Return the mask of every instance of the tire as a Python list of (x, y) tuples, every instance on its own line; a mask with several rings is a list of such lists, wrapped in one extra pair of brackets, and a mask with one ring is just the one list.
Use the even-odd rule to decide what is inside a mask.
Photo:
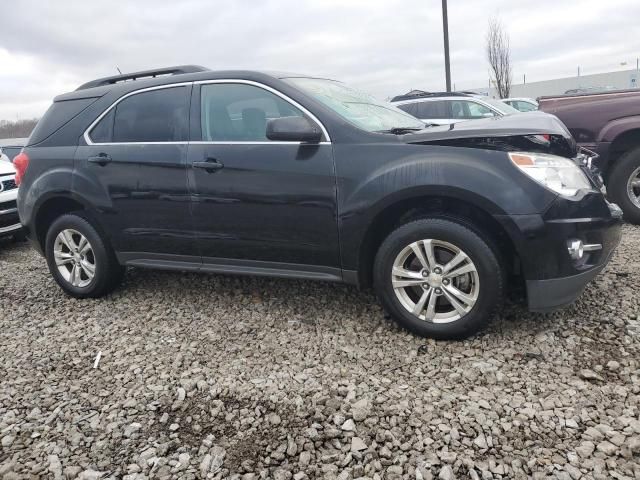
[[(631, 198), (628, 192), (628, 183), (633, 175), (635, 178), (640, 168), (640, 146), (623, 154), (614, 164), (608, 178), (607, 187), (607, 191), (609, 196), (614, 202), (618, 204), (623, 211), (625, 220), (634, 224), (640, 224), (640, 205), (636, 205)], [(640, 187), (635, 190), (640, 195)]]
[[(45, 243), (45, 255), (50, 272), (60, 287), (69, 295), (76, 298), (95, 298), (103, 296), (109, 293), (119, 285), (124, 276), (125, 268), (119, 264), (113, 251), (105, 238), (93, 224), (90, 218), (79, 212), (63, 215), (55, 220), (51, 225), (47, 233)], [(83, 237), (88, 241), (89, 249), (83, 252), (76, 251), (75, 257), (71, 247), (84, 245), (80, 242)], [(79, 273), (75, 281), (73, 275), (74, 265)], [(93, 265), (93, 275), (89, 272)], [(66, 236), (60, 234), (66, 231)], [(65, 263), (59, 266), (57, 262)]]
[[(418, 335), (438, 339), (459, 339), (467, 337), (485, 327), (502, 302), (505, 273), (498, 257), (488, 242), (467, 227), (453, 220), (434, 218), (428, 218), (410, 222), (393, 231), (383, 242), (376, 255), (374, 266), (374, 288), (385, 309), (401, 326)], [(443, 269), (454, 258), (464, 259), (450, 270), (448, 277)], [(421, 262), (412, 244), (417, 241), (423, 255)], [(464, 313), (457, 309), (449, 298), (456, 300), (466, 299), (458, 302)], [(432, 257), (428, 257), (426, 247), (431, 244)], [(410, 311), (413, 305), (424, 319)], [(426, 294), (428, 298), (420, 311), (420, 303)], [(398, 287), (402, 283), (412, 282), (412, 286)], [(403, 276), (410, 269), (411, 278)], [(436, 293), (432, 309), (430, 300)], [(394, 266), (400, 265), (401, 270), (394, 270)], [(404, 272), (399, 277), (396, 272)], [(414, 282), (422, 282), (415, 287)]]

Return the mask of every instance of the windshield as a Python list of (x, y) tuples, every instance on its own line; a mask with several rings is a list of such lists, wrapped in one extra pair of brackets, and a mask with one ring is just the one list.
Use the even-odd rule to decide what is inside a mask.
[(367, 94), (351, 88), (340, 82), (331, 80), (300, 77), (285, 79), (312, 96), (334, 111), (343, 118), (360, 128), (367, 131), (389, 131), (395, 129), (425, 129), (424, 123), (412, 116), (404, 112), (388, 102), (378, 100)]
[(501, 101), (489, 98), (482, 97), (482, 101), (492, 106), (499, 111), (505, 115), (508, 115), (517, 113), (521, 113), (520, 111)]

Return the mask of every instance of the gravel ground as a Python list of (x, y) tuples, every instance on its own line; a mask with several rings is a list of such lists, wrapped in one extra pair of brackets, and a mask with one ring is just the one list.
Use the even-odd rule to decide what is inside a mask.
[(64, 296), (51, 279), (42, 258), (24, 244), (0, 243), (0, 478), (20, 478), (218, 478), (294, 480), (309, 478), (405, 478), (418, 479), (490, 478), (640, 479), (640, 304), (637, 281), (640, 228), (625, 225), (623, 241), (613, 261), (572, 308), (550, 315), (535, 315), (509, 306), (484, 334), (462, 342), (436, 342), (413, 337), (386, 319), (371, 295), (347, 286), (297, 281), (129, 270), (124, 286), (106, 299), (77, 301)]

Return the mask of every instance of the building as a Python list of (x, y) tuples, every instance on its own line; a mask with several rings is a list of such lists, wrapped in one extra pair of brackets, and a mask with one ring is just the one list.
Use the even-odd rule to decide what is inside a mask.
[[(543, 81), (512, 85), (510, 97), (519, 97), (536, 98), (542, 96), (563, 94), (568, 90), (579, 88), (594, 87), (599, 87), (612, 90), (636, 88), (640, 87), (640, 73), (638, 69), (611, 72), (562, 78)], [(485, 88), (474, 89), (472, 90), (497, 98), (497, 90), (493, 88), (489, 89)]]

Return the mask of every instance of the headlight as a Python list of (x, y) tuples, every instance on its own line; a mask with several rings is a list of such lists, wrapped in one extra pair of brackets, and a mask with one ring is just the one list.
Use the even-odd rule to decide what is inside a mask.
[(583, 171), (573, 161), (566, 158), (548, 154), (519, 152), (510, 152), (509, 156), (512, 162), (523, 172), (547, 188), (559, 194), (566, 196), (574, 196), (578, 191), (584, 189), (592, 191), (593, 187)]

